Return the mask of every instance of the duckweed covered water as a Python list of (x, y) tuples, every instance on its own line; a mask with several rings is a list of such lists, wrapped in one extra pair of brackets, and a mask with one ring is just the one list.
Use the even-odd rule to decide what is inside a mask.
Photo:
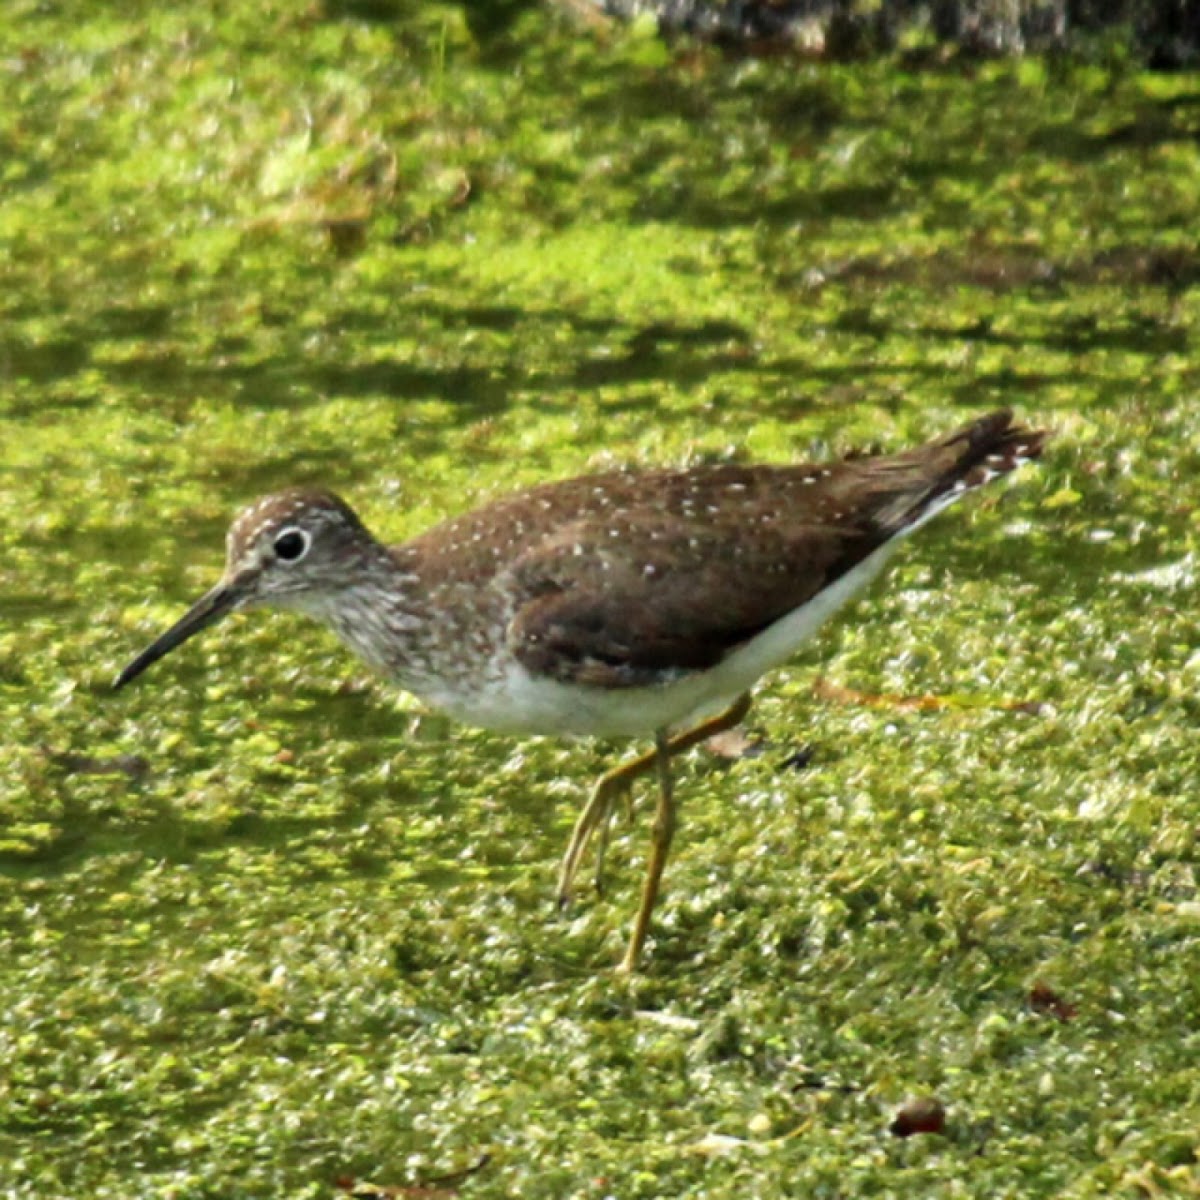
[[(18, 3), (1, 33), (0, 380), (4, 521), (0, 559), (0, 983), (0, 1196), (326, 1197), (350, 1176), (398, 1186), (490, 1161), (456, 1188), (478, 1197), (1195, 1195), (1200, 1108), (1196, 808), (1197, 257), (1198, 81), (1037, 62), (924, 70), (737, 58), (523, 16), (505, 42), (477, 42), (457, 7), (218, 5), (207, 10)], [(217, 574), (228, 515), (258, 491), (318, 480), (347, 494), (379, 532), (398, 539), (506, 489), (611, 463), (823, 456), (869, 442), (899, 448), (1003, 403), (1057, 432), (1045, 463), (922, 530), (879, 587), (764, 686), (749, 726), (764, 752), (732, 762), (697, 753), (681, 769), (682, 823), (643, 976), (613, 978), (639, 886), (649, 815), (616, 830), (606, 895), (555, 913), (554, 870), (589, 779), (628, 748), (516, 741), (458, 728), (379, 688), (318, 629), (285, 617), (248, 616), (194, 642), (116, 698), (112, 674)], [(946, 1133), (896, 1140), (886, 1128), (910, 1095), (936, 1095), (948, 1108)]]

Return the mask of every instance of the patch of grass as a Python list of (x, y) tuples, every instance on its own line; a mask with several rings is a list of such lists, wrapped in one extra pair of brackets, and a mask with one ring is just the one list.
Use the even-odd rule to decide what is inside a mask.
[[(0, 498), (0, 760), (0, 1193), (15, 1196), (330, 1196), (340, 1175), (410, 1183), (493, 1156), (464, 1196), (1094, 1196), (1195, 1194), (1197, 1087), (1196, 620), (1190, 607), (1197, 529), (1195, 80), (1023, 64), (915, 74), (885, 63), (822, 68), (586, 35), (531, 10), (500, 47), (477, 43), (456, 6), (402, 13), (229, 3), (201, 8), (19, 4), (1, 32), (0, 204)], [(822, 456), (868, 442), (897, 448), (1003, 402), (1057, 431), (1044, 466), (944, 517), (902, 553), (884, 584), (765, 686), (750, 723), (768, 751), (728, 765), (697, 754), (681, 770), (682, 823), (643, 976), (613, 979), (639, 885), (649, 817), (615, 829), (606, 895), (554, 913), (554, 870), (586, 785), (621, 749), (509, 740), (457, 728), (372, 685), (321, 630), (284, 617), (230, 621), (117, 698), (106, 689), (117, 668), (217, 575), (228, 515), (257, 492), (318, 480), (348, 494), (378, 532), (399, 539), (506, 489), (613, 463)], [(945, 1136), (889, 1137), (894, 1109), (911, 1094), (937, 1094), (949, 1110)], [(854, 694), (950, 697), (927, 711), (854, 703)], [(816, 748), (807, 770), (782, 765), (800, 742)]]

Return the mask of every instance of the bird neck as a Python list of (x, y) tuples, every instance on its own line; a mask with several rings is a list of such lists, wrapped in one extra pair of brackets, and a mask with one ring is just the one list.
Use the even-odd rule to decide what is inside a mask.
[(392, 549), (379, 545), (337, 588), (309, 593), (296, 606), (332, 630), (349, 649), (375, 669), (402, 682), (411, 671), (410, 663), (418, 654), (423, 632), (429, 625), (430, 617), (421, 601), (420, 578), (403, 549)]

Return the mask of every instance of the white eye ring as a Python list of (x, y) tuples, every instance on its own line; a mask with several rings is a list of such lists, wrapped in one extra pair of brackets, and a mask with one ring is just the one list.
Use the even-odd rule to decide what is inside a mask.
[(313, 539), (307, 530), (292, 526), (281, 530), (272, 540), (272, 549), (277, 559), (290, 564), (302, 560), (310, 550)]

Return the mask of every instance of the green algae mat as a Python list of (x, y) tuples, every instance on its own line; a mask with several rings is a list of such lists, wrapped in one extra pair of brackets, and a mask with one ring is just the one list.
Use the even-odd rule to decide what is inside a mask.
[[(0, 1196), (118, 1198), (409, 1196), (520, 1197), (1151, 1197), (1200, 1194), (1200, 947), (1197, 552), (1200, 78), (1136, 74), (1113, 61), (835, 65), (665, 46), (643, 31), (585, 30), (532, 11), (491, 41), (456, 6), (16, 3), (0, 29), (0, 756)], [(556, 865), (591, 779), (634, 747), (504, 738), (458, 727), (379, 685), (325, 633), (296, 617), (249, 614), (208, 633), (114, 696), (114, 673), (219, 573), (227, 519), (258, 493), (301, 483), (336, 487), (381, 535), (398, 540), (509, 489), (610, 465), (820, 458), (870, 444), (899, 449), (1003, 404), (1055, 434), (1042, 463), (959, 504), (912, 540), (881, 583), (762, 686), (743, 741), (688, 755), (677, 771), (682, 820), (642, 975), (615, 977), (649, 842), (650, 795), (614, 827), (605, 892), (554, 908)]]

